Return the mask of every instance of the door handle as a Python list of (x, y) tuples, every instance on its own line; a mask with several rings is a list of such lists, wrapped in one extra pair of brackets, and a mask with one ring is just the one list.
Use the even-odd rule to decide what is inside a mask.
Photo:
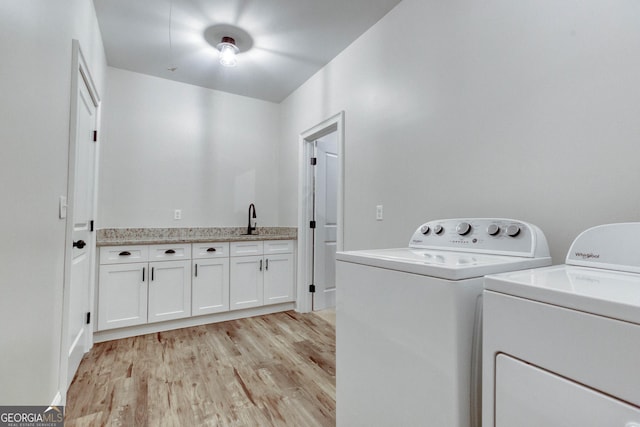
[(119, 256), (129, 256), (132, 254), (128, 251), (123, 251), (119, 253)]
[(79, 249), (83, 249), (86, 245), (85, 241), (81, 240), (78, 240), (73, 242), (73, 247), (77, 247)]
[(262, 271), (263, 262), (262, 258), (259, 263), (259, 271)]
[(215, 252), (216, 250), (215, 248), (211, 247), (212, 248), (208, 248), (207, 251), (208, 252)]
[(165, 254), (175, 254), (175, 250), (171, 249), (169, 249), (165, 251)]
[(195, 277), (198, 277), (198, 264), (195, 264)]
[(268, 270), (268, 259), (266, 259), (265, 262), (265, 270)]

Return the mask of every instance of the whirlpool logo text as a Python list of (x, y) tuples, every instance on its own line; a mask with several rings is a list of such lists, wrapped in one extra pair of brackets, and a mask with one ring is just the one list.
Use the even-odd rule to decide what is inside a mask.
[(576, 257), (584, 259), (598, 259), (600, 258), (600, 254), (588, 253), (580, 252), (576, 252), (575, 255)]

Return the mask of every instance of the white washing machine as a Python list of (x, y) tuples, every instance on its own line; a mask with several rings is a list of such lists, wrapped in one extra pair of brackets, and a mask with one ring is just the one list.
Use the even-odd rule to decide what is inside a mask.
[(410, 426), (457, 427), (479, 426), (481, 357), (480, 349), (482, 277), (486, 274), (551, 265), (546, 238), (538, 227), (524, 222), (506, 219), (450, 219), (428, 222), (417, 228), (406, 248), (341, 252), (337, 254), (336, 347), (336, 388), (337, 426)]
[(483, 427), (640, 427), (640, 223), (602, 225), (585, 231), (573, 242), (564, 265), (489, 276), (485, 277), (483, 343)]

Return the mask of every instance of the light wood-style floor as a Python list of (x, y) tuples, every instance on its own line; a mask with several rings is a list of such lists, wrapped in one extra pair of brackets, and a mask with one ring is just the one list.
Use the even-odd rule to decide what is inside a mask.
[(335, 315), (330, 311), (318, 315), (288, 312), (176, 330), (96, 344), (82, 362), (68, 393), (65, 426), (309, 426), (335, 426)]

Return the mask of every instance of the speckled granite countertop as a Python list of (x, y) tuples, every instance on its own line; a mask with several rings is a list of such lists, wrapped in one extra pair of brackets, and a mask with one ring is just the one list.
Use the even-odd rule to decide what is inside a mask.
[(114, 228), (97, 230), (97, 246), (105, 246), (147, 244), (218, 242), (252, 240), (297, 240), (297, 227), (258, 227), (257, 234), (242, 235), (247, 232), (247, 227), (213, 227), (211, 228)]

